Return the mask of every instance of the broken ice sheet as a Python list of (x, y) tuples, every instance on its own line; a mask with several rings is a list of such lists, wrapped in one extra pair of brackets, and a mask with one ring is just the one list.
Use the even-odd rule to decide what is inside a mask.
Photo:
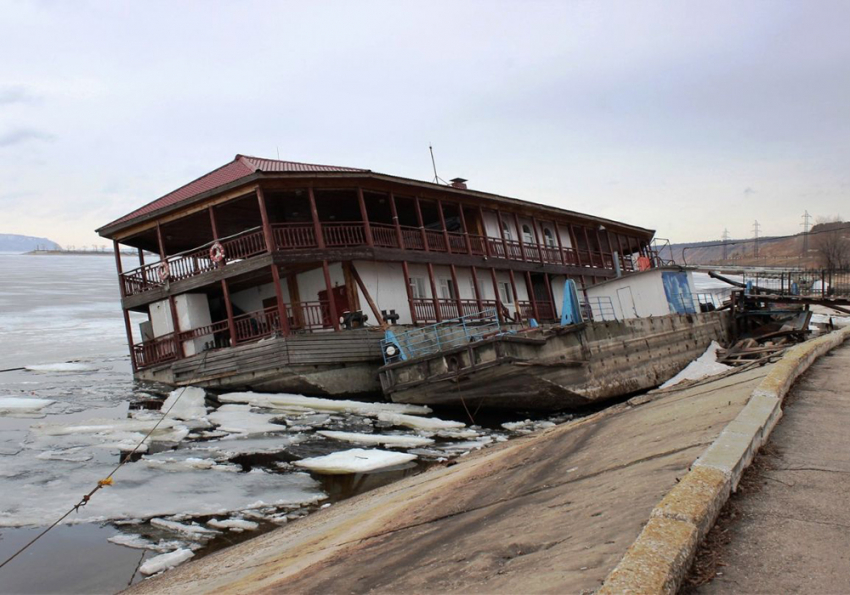
[(381, 412), (421, 415), (425, 415), (431, 412), (430, 408), (424, 406), (387, 403), (376, 403), (336, 399), (326, 399), (281, 393), (271, 394), (247, 392), (235, 392), (219, 395), (218, 400), (223, 403), (244, 403), (260, 407), (275, 409), (297, 407), (321, 411), (336, 411), (354, 413), (365, 415), (377, 415)]
[(223, 520), (211, 519), (207, 524), (218, 529), (227, 529), (233, 532), (254, 531), (259, 527), (259, 523), (239, 518), (231, 518)]
[(190, 549), (179, 549), (172, 552), (153, 557), (139, 567), (139, 571), (144, 575), (149, 576), (175, 567), (192, 558), (194, 554)]
[(432, 431), (459, 428), (464, 428), (465, 424), (461, 422), (445, 420), (431, 417), (427, 418), (387, 412), (382, 412), (378, 414), (378, 420), (398, 425), (405, 426), (421, 430), (428, 430)]
[(42, 410), (55, 402), (54, 400), (33, 398), (9, 397), (0, 397), (0, 415), (17, 415), (40, 414)]
[(208, 415), (208, 419), (221, 430), (246, 435), (255, 435), (276, 432), (283, 432), (287, 431), (286, 425), (272, 423), (272, 420), (280, 419), (282, 415), (265, 414), (253, 412), (251, 405), (222, 405), (219, 409)]
[(26, 366), (25, 369), (29, 371), (45, 373), (69, 373), (94, 371), (98, 369), (98, 368), (92, 365), (80, 363), (68, 362), (66, 363), (44, 364), (32, 365)]
[(410, 436), (379, 434), (370, 434), (336, 431), (318, 431), (317, 434), (333, 439), (348, 442), (375, 445), (383, 445), (389, 447), (419, 447), (429, 445), (434, 443), (434, 439), (415, 436)]
[(308, 469), (321, 474), (337, 474), (362, 473), (388, 467), (404, 464), (417, 459), (416, 455), (375, 449), (370, 450), (360, 449), (350, 449), (350, 450), (335, 452), (328, 455), (303, 459), (294, 463), (297, 466)]

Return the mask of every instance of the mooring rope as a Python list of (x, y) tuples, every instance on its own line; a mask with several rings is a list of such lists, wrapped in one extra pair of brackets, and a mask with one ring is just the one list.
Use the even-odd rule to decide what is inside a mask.
[[(197, 377), (197, 371), (195, 375), (183, 388), (175, 400), (164, 414), (133, 449), (123, 457), (116, 467), (104, 478), (98, 481), (95, 487), (81, 498), (79, 502), (73, 506), (58, 519), (0, 564), (0, 570), (30, 547), (51, 530), (59, 524), (73, 512), (78, 512), (80, 508), (86, 505), (94, 494), (104, 487), (113, 485), (113, 476), (121, 467), (127, 463), (138, 450), (168, 416), (170, 412), (177, 404), (189, 386)], [(204, 365), (208, 352), (206, 351), (202, 360), (198, 367), (198, 371)]]

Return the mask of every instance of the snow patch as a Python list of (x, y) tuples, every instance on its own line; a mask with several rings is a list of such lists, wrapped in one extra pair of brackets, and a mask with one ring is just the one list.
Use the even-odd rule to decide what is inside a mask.
[(722, 347), (715, 341), (712, 342), (705, 352), (698, 358), (692, 362), (675, 376), (660, 386), (661, 389), (668, 388), (686, 380), (696, 380), (720, 374), (732, 369), (731, 367), (717, 362), (717, 351)]

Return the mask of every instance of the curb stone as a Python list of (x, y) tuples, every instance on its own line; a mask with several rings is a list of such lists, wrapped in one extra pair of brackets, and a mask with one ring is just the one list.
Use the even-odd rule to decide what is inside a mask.
[(696, 461), (681, 481), (656, 505), (641, 533), (618, 564), (608, 575), (597, 593), (608, 595), (618, 593), (675, 593), (689, 568), (698, 544), (713, 526), (718, 514), (736, 488), (744, 471), (760, 448), (766, 441), (782, 414), (781, 403), (793, 382), (821, 356), (850, 338), (850, 326), (798, 345), (786, 352), (752, 393), (746, 405)]

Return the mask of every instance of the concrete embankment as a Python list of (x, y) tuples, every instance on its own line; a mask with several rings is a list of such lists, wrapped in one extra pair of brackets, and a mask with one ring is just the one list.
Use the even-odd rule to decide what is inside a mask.
[(658, 391), (577, 421), (471, 455), (450, 466), (435, 469), (344, 502), (274, 532), (191, 563), (135, 587), (133, 592), (488, 592), (581, 592), (602, 588), (608, 592), (668, 592), (676, 589), (699, 537), (709, 527), (748, 458), (778, 417), (778, 404), (764, 402), (783, 392), (813, 359), (845, 338), (836, 333), (797, 348), (779, 363), (744, 371), (689, 388)]

